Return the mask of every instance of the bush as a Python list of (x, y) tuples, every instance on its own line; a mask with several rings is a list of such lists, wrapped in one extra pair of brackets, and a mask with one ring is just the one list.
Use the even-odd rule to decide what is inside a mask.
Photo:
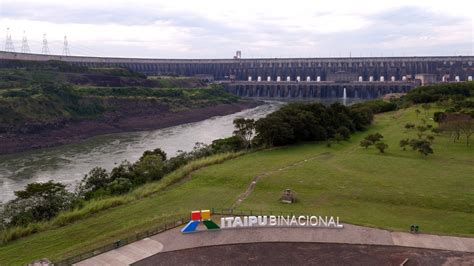
[(367, 149), (369, 146), (373, 145), (373, 142), (366, 139), (364, 139), (360, 142), (360, 146), (361, 146)]
[(239, 137), (234, 135), (234, 136), (226, 138), (214, 140), (211, 145), (212, 150), (217, 153), (224, 152), (238, 151), (243, 149), (245, 148), (245, 144), (243, 140)]
[(450, 98), (457, 99), (463, 99), (472, 95), (474, 95), (474, 82), (460, 82), (458, 83), (454, 83), (438, 84), (426, 86), (415, 88), (408, 92), (406, 96), (406, 100), (415, 103), (426, 103), (435, 102), (441, 100), (445, 100)]
[(397, 104), (393, 102), (388, 102), (381, 99), (377, 99), (373, 100), (367, 101), (360, 103), (354, 104), (351, 108), (354, 110), (358, 110), (362, 108), (367, 108), (374, 114), (376, 114), (386, 112), (393, 111), (397, 109)]
[(116, 195), (122, 194), (126, 193), (130, 191), (132, 187), (132, 183), (129, 179), (123, 178), (117, 178), (109, 184), (108, 184), (107, 188), (110, 192), (111, 194)]
[(383, 137), (380, 133), (376, 132), (378, 133), (372, 134), (371, 134), (365, 137), (365, 139), (373, 143), (379, 142)]
[(379, 153), (384, 153), (385, 149), (389, 148), (388, 147), (388, 145), (382, 142), (379, 142), (375, 144), (375, 147), (381, 152)]
[(336, 131), (336, 134), (339, 134), (342, 138), (344, 140), (348, 140), (350, 137), (351, 131), (347, 128), (343, 126), (339, 127)]

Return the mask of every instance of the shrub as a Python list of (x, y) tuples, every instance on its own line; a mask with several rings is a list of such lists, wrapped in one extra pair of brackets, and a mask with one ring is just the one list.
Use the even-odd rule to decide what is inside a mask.
[(366, 139), (364, 139), (360, 142), (360, 146), (361, 146), (367, 149), (369, 146), (373, 145), (373, 142)]
[(384, 137), (379, 133), (378, 132), (374, 134), (371, 134), (365, 137), (365, 139), (373, 143), (375, 143), (381, 140)]
[(388, 145), (382, 142), (379, 142), (375, 144), (375, 147), (381, 152), (379, 153), (384, 153), (385, 149), (389, 148), (388, 147)]
[(110, 192), (111, 194), (116, 195), (122, 194), (126, 193), (130, 191), (132, 187), (132, 183), (129, 179), (123, 178), (117, 178), (109, 184), (108, 184), (107, 188)]

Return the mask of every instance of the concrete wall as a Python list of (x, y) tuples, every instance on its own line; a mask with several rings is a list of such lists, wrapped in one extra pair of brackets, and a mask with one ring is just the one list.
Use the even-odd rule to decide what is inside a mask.
[(150, 75), (180, 75), (184, 76), (203, 75), (212, 75), (217, 80), (225, 80), (226, 76), (235, 75), (237, 80), (248, 80), (249, 75), (256, 81), (259, 75), (265, 81), (269, 75), (273, 81), (279, 76), (284, 80), (289, 76), (293, 82), (299, 75), (302, 81), (309, 76), (311, 80), (316, 80), (319, 75), (321, 81), (326, 81), (331, 74), (341, 71), (351, 73), (355, 77), (362, 77), (364, 81), (368, 81), (372, 76), (374, 81), (379, 81), (383, 75), (385, 81), (390, 81), (392, 76), (397, 81), (402, 80), (404, 76), (414, 76), (421, 73), (436, 75), (436, 80), (441, 82), (443, 75), (458, 76), (462, 82), (467, 80), (468, 76), (474, 76), (474, 56), (399, 57), (331, 58), (272, 58), (250, 59), (160, 59), (89, 57), (47, 55), (0, 52), (0, 60), (15, 60), (36, 61), (59, 60), (82, 66), (95, 67), (124, 67)]
[(359, 82), (355, 83), (311, 82), (226, 82), (224, 85), (227, 91), (236, 95), (244, 97), (286, 98), (343, 98), (344, 89), (346, 89), (346, 98), (375, 98), (390, 93), (406, 93), (414, 87), (420, 84), (416, 82)]

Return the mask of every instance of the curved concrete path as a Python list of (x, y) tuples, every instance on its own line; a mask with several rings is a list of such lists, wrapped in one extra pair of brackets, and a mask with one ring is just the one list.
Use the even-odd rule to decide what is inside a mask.
[(74, 265), (92, 266), (97, 265), (128, 265), (135, 262), (153, 255), (162, 251), (164, 246), (159, 242), (150, 238), (146, 238), (122, 247), (96, 256), (86, 260), (80, 262)]
[(410, 247), (469, 252), (474, 252), (474, 238), (442, 236), (423, 234), (414, 234), (399, 232), (392, 232), (385, 230), (345, 224), (344, 229), (338, 229), (298, 227), (290, 228), (286, 227), (268, 228), (227, 229), (211, 231), (200, 231), (186, 235), (180, 232), (181, 227), (175, 228), (120, 248), (97, 256), (78, 263), (77, 265), (127, 265), (159, 252), (170, 251), (205, 246), (242, 243), (269, 242), (304, 242), (357, 244)]

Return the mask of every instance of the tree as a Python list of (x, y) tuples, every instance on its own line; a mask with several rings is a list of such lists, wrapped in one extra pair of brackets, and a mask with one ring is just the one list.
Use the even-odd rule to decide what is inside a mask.
[(112, 180), (109, 174), (106, 169), (99, 167), (95, 167), (87, 174), (84, 177), (81, 181), (77, 189), (77, 193), (79, 197), (87, 199), (91, 197), (94, 192), (102, 188), (105, 188)]
[(338, 143), (343, 140), (344, 140), (344, 137), (341, 135), (343, 134), (337, 133), (335, 134), (334, 135), (334, 140)]
[(245, 148), (245, 144), (241, 138), (234, 135), (230, 137), (221, 139), (217, 139), (212, 142), (211, 146), (214, 152), (222, 152), (237, 151), (242, 149)]
[(75, 200), (74, 194), (68, 191), (67, 190), (65, 184), (57, 183), (50, 181), (43, 183), (29, 183), (24, 190), (14, 192), (17, 198), (6, 203), (0, 215), (2, 219), (1, 223), (8, 226), (11, 225), (24, 225), (31, 222), (35, 222), (50, 219), (55, 216), (61, 211), (71, 208)]
[(401, 141), (400, 139), (399, 145), (402, 149), (403, 147), (404, 152), (406, 150), (406, 146), (408, 146), (410, 142), (409, 143), (409, 139), (402, 139)]
[(258, 142), (271, 146), (280, 146), (290, 144), (296, 142), (293, 129), (290, 124), (284, 121), (281, 117), (274, 115), (270, 115), (265, 118), (258, 120), (256, 124), (257, 138)]
[(428, 140), (422, 139), (414, 139), (410, 140), (410, 146), (412, 146), (413, 150), (418, 150), (422, 155), (426, 156), (429, 154), (433, 154), (434, 152), (432, 148), (431, 149), (431, 144)]
[(472, 135), (474, 131), (474, 122), (472, 118), (464, 120), (459, 124), (460, 130), (466, 137), (466, 145), (469, 146), (470, 146), (470, 138)]
[(417, 125), (418, 134), (417, 132), (418, 138), (421, 138), (422, 137), (424, 132), (429, 129), (425, 126), (420, 126), (422, 125), (418, 126)]
[(446, 114), (446, 117), (440, 122), (439, 128), (444, 131), (451, 133), (451, 139), (454, 141), (459, 140), (461, 135), (464, 134), (466, 137), (466, 145), (470, 146), (470, 138), (474, 130), (474, 120), (470, 115), (461, 113), (454, 113), (450, 114)]
[(167, 159), (167, 155), (161, 148), (157, 148), (151, 151), (148, 150), (144, 152), (142, 156), (139, 160), (140, 160), (146, 156), (149, 155), (159, 155), (162, 159), (162, 161), (166, 161)]
[(247, 147), (248, 149), (251, 145), (251, 141), (254, 136), (256, 127), (255, 120), (253, 119), (238, 118), (233, 121), (233, 122), (235, 129), (234, 134), (239, 137), (244, 141), (246, 149)]
[(373, 145), (373, 142), (370, 141), (366, 139), (364, 139), (360, 142), (360, 146), (361, 146), (367, 149), (369, 146)]
[(435, 112), (433, 116), (433, 120), (437, 123), (438, 123), (438, 125), (446, 118), (446, 114), (443, 112), (438, 112), (440, 111), (436, 112)]
[(164, 165), (163, 160), (161, 155), (157, 154), (147, 155), (142, 158), (138, 162), (134, 164), (133, 168), (136, 175), (141, 177), (140, 180), (135, 180), (135, 183), (138, 184), (144, 183), (151, 180), (157, 180), (161, 179), (164, 175), (165, 171), (164, 170)]
[[(340, 127), (336, 130), (336, 134), (339, 134), (342, 138), (344, 140), (348, 140), (350, 137), (351, 131), (346, 127), (342, 126)], [(337, 140), (335, 134), (334, 138)]]
[(375, 147), (381, 152), (379, 153), (384, 153), (385, 149), (389, 148), (388, 147), (388, 145), (382, 142), (379, 142), (375, 144)]
[(132, 187), (133, 186), (131, 181), (129, 179), (123, 178), (118, 178), (112, 182), (109, 184), (108, 184), (107, 188), (110, 192), (110, 194), (117, 195), (126, 193), (130, 191)]
[(424, 142), (423, 142), (418, 146), (418, 150), (422, 155), (427, 156), (429, 154), (433, 154), (433, 149), (431, 147), (431, 143), (427, 141)]
[(405, 129), (411, 129), (415, 128), (415, 124), (411, 123), (406, 123), (405, 125)]
[(366, 137), (365, 139), (372, 142), (373, 143), (379, 142), (383, 137), (380, 133), (374, 133), (376, 134), (371, 134)]
[(434, 143), (433, 142), (435, 138), (433, 135), (427, 135), (426, 138), (430, 143)]

